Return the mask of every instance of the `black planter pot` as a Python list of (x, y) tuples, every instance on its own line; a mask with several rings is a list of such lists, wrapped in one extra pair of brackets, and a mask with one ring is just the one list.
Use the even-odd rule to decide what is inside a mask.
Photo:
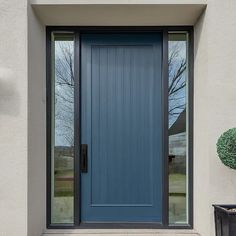
[(214, 213), (215, 217), (215, 222), (216, 236), (236, 236), (236, 212), (229, 209), (236, 209), (236, 205), (213, 205), (214, 209), (215, 209)]

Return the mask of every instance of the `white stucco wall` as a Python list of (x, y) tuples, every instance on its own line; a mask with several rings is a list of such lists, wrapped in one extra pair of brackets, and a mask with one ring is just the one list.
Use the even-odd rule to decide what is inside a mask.
[[(0, 43), (0, 148), (1, 152), (0, 159), (0, 236), (40, 236), (45, 229), (45, 181), (46, 175), (45, 162), (46, 158), (45, 143), (45, 115), (45, 38), (44, 23), (38, 20), (30, 6), (27, 10), (27, 0), (0, 0), (0, 30), (1, 34)], [(236, 75), (234, 71), (236, 63), (236, 0), (208, 0), (206, 11), (199, 19), (195, 25), (195, 54), (194, 91), (194, 228), (203, 236), (214, 236), (213, 209), (211, 205), (215, 203), (236, 203), (236, 171), (231, 170), (221, 164), (217, 157), (215, 145), (220, 134), (227, 129), (236, 126)], [(35, 0), (33, 4), (41, 3), (47, 0)], [(112, 17), (108, 23), (112, 25)], [(61, 5), (66, 1), (60, 0)]]
[(27, 141), (27, 85), (28, 81), (27, 68), (27, 0), (0, 0), (0, 169), (0, 235), (14, 236), (27, 235), (27, 154), (28, 150)]
[(236, 26), (236, 1), (232, 0), (209, 0), (206, 12), (195, 26), (195, 65), (194, 114), (194, 187), (194, 191), (195, 227), (203, 236), (214, 235), (214, 230), (213, 211), (211, 205), (214, 203), (236, 203), (236, 171), (231, 170), (223, 165), (217, 157), (216, 150), (216, 145), (217, 139), (222, 132), (229, 128), (236, 127), (236, 98), (236, 77), (234, 69), (236, 64), (236, 31), (234, 30)]
[(46, 226), (46, 166), (46, 102), (46, 42), (45, 27), (39, 21), (35, 15), (30, 5), (29, 4), (28, 11), (28, 98), (29, 96), (28, 103), (28, 236), (36, 236), (41, 235)]
[[(31, 6), (28, 8), (27, 0), (0, 0), (0, 30), (1, 34), (0, 41), (0, 148), (1, 152), (0, 159), (0, 236), (40, 236), (45, 228), (45, 201), (46, 192), (45, 183), (45, 164), (46, 160), (45, 153), (45, 51), (45, 33), (44, 26), (42, 26), (32, 12)], [(28, 22), (28, 14), (31, 21)]]

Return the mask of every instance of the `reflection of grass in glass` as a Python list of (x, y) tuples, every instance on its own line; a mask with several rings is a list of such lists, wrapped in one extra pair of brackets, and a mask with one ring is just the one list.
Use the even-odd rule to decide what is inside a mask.
[(172, 193), (186, 193), (186, 175), (184, 174), (170, 174), (169, 177), (169, 192)]
[(52, 222), (55, 223), (73, 223), (73, 197), (69, 196), (65, 197), (55, 197), (53, 198), (52, 213)]
[(62, 176), (69, 177), (73, 177), (74, 173), (73, 174), (73, 170), (69, 170), (68, 169), (64, 170), (55, 170), (55, 176)]
[(186, 197), (182, 196), (170, 196), (169, 199), (169, 219), (170, 223), (186, 223)]
[(74, 185), (73, 178), (74, 175), (73, 170), (56, 170), (55, 173), (55, 196), (58, 197), (69, 196), (73, 196), (73, 189)]
[(169, 177), (169, 217), (170, 223), (185, 223), (186, 221), (186, 175), (182, 174), (170, 174)]

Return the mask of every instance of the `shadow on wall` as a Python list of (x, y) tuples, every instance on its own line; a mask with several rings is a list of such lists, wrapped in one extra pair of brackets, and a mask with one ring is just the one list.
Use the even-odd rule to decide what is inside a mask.
[(0, 98), (1, 96), (0, 103), (0, 115), (8, 115), (15, 116), (19, 113), (20, 99), (19, 93), (17, 92), (16, 87), (16, 75), (11, 68), (1, 68), (0, 66)]
[(204, 29), (203, 30), (206, 15), (206, 11), (207, 7), (202, 13), (198, 19), (197, 21), (198, 23), (197, 22), (198, 26), (196, 31), (196, 24), (194, 27), (195, 34), (194, 35), (194, 62), (198, 53), (199, 47), (199, 45), (201, 40), (200, 40), (202, 37), (202, 32)]

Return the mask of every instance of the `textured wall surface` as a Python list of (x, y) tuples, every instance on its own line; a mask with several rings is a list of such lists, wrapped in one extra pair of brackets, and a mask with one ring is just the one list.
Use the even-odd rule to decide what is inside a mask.
[(217, 203), (236, 203), (236, 171), (230, 169), (224, 166), (218, 158), (216, 152), (216, 142), (221, 133), (228, 129), (236, 126), (236, 112), (235, 108), (236, 104), (235, 94), (236, 86), (236, 75), (234, 70), (236, 62), (236, 34), (234, 29), (236, 25), (236, 2), (233, 0), (209, 0), (207, 9), (198, 22), (195, 27), (195, 76), (194, 81), (195, 85), (194, 94), (194, 114), (194, 192), (195, 228), (200, 232), (202, 236), (214, 236), (214, 222), (212, 204)]
[(28, 236), (40, 236), (46, 224), (46, 198), (45, 200), (46, 192), (46, 78), (46, 64), (45, 60), (46, 56), (46, 51), (45, 28), (39, 21), (33, 12), (31, 7), (29, 5), (28, 12), (28, 98), (29, 96), (28, 105)]
[(0, 165), (1, 169), (0, 174), (0, 235), (7, 236), (23, 236), (27, 235), (27, 149), (27, 0), (0, 0), (0, 30), (1, 34), (0, 43), (0, 151)]

